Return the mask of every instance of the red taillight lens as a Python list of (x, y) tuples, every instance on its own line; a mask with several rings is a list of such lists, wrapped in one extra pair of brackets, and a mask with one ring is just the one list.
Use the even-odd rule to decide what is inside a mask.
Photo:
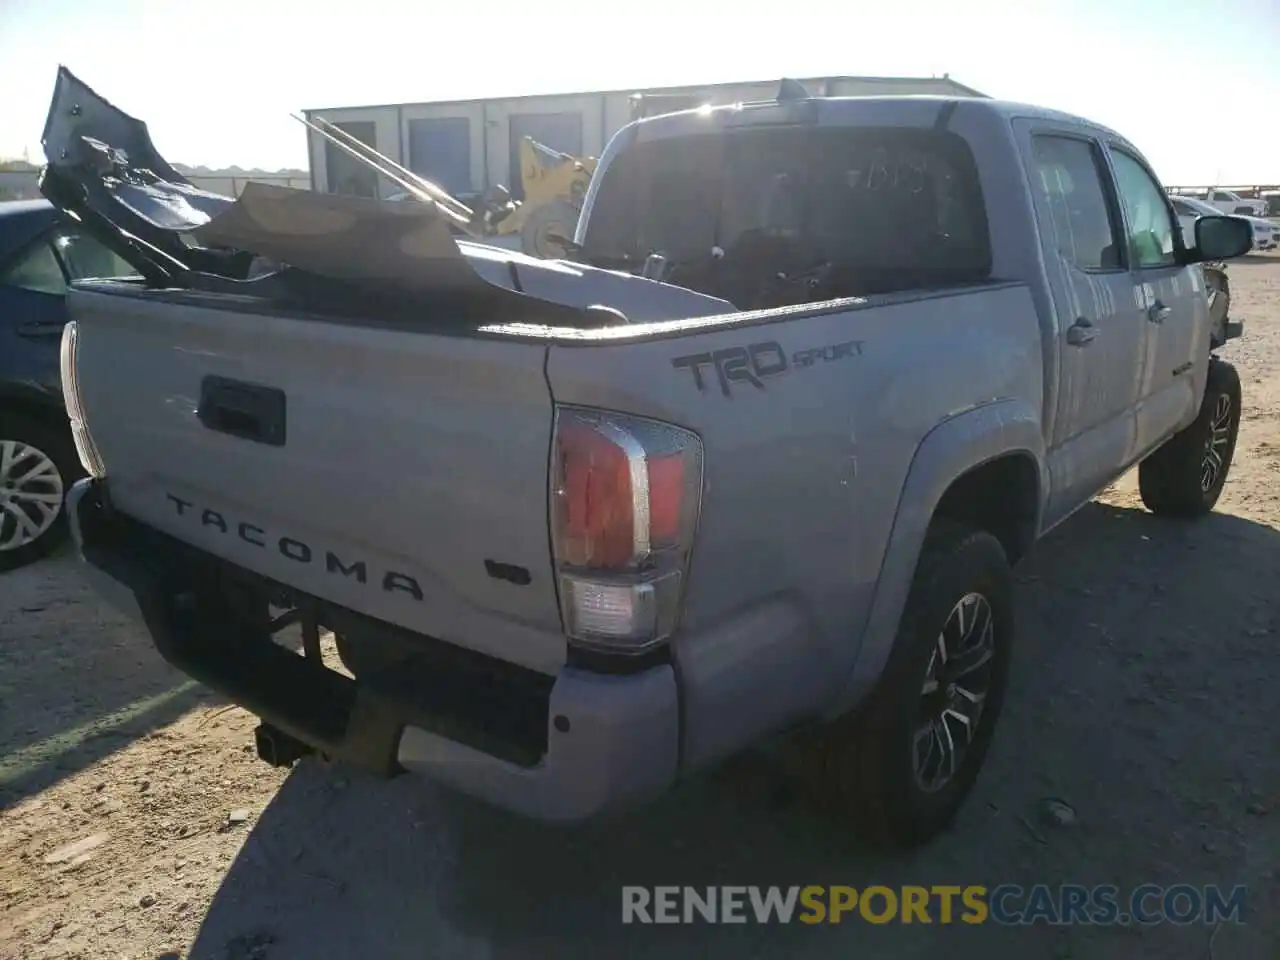
[(632, 650), (663, 640), (675, 626), (684, 575), (700, 508), (702, 473), (701, 443), (693, 433), (667, 424), (607, 412), (574, 408), (558, 408), (555, 434), (552, 499), (553, 546), (560, 578), (566, 630), (573, 639)]
[(678, 545), (681, 533), (682, 511), (688, 485), (686, 475), (686, 460), (680, 453), (647, 459), (649, 502), (650, 540), (654, 548), (662, 549)]
[(557, 434), (557, 453), (559, 462), (558, 521), (562, 561), (573, 566), (612, 568), (625, 566), (633, 557), (635, 525), (630, 465), (626, 454), (621, 448), (591, 427), (578, 422), (567, 422)]
[(697, 505), (700, 483), (700, 447), (694, 434), (667, 425), (616, 415), (565, 409), (558, 418), (555, 446), (555, 526), (558, 560), (567, 565), (608, 570), (623, 569), (643, 564), (655, 552), (678, 548)]

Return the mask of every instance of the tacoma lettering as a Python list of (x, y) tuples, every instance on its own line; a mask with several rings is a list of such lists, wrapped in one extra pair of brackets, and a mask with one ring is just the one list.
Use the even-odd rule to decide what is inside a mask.
[[(296, 538), (285, 535), (277, 537), (271, 535), (263, 528), (252, 523), (228, 518), (224, 513), (207, 508), (199, 508), (191, 501), (166, 493), (166, 499), (173, 505), (176, 516), (185, 518), (197, 523), (204, 529), (235, 537), (246, 543), (259, 548), (270, 548), (289, 560), (302, 565), (322, 566), (325, 573), (365, 585), (370, 585), (368, 561), (341, 557), (330, 550), (316, 550), (309, 544)], [(420, 602), (424, 600), (424, 593), (418, 581), (411, 575), (396, 570), (387, 570), (372, 579), (383, 592), (407, 595)]]

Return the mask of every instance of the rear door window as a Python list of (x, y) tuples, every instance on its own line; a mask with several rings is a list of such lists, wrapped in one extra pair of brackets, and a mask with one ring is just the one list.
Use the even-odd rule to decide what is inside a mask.
[(1033, 137), (1033, 157), (1051, 219), (1053, 237), (1061, 255), (1081, 270), (1089, 272), (1117, 270), (1123, 267), (1117, 236), (1119, 232), (1103, 186), (1102, 157), (1096, 144), (1077, 138), (1044, 134)]

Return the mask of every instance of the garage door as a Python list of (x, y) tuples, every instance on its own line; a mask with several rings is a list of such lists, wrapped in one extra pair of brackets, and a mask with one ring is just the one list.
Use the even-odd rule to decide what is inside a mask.
[(523, 137), (528, 136), (553, 149), (581, 157), (583, 138), (583, 117), (580, 111), (559, 113), (539, 114), (512, 114), (509, 119), (510, 147), (509, 188), (513, 196), (518, 199), (523, 197), (520, 175), (519, 145)]
[(409, 166), (412, 171), (439, 185), (454, 195), (472, 193), (470, 121), (465, 117), (410, 119), (408, 127), (410, 161)]
[[(377, 196), (377, 173), (331, 142), (325, 139), (325, 161), (329, 192), (373, 198)], [(333, 124), (338, 128), (363, 143), (376, 149), (375, 123), (370, 121), (350, 121)]]

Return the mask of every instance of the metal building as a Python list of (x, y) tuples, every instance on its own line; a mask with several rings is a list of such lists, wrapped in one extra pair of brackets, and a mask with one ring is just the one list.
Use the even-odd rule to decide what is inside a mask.
[[(308, 120), (319, 115), (413, 172), (438, 183), (455, 196), (468, 197), (498, 183), (508, 187), (518, 200), (521, 192), (512, 174), (519, 169), (518, 144), (527, 135), (559, 151), (579, 156), (598, 156), (614, 133), (631, 119), (631, 98), (635, 93), (691, 97), (700, 102), (719, 104), (772, 98), (778, 89), (778, 79), (753, 82), (436, 102), (304, 110)], [(319, 135), (308, 130), (311, 185), (314, 190), (370, 196), (397, 192), (393, 187)], [(937, 78), (833, 77), (800, 80), (814, 96), (837, 96), (921, 94), (973, 97), (985, 96), (945, 76)]]

